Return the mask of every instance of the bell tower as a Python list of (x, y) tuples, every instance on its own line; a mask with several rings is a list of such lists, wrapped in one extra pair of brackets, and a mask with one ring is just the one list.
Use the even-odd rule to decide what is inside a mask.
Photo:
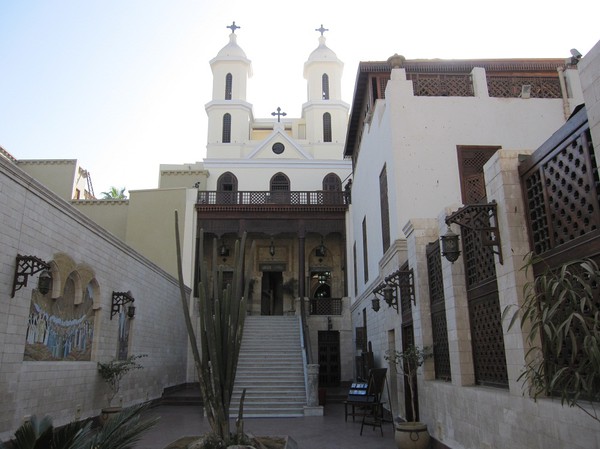
[(304, 77), (307, 81), (307, 91), (308, 97), (307, 102), (303, 104), (302, 114), (306, 122), (306, 138), (313, 144), (343, 143), (346, 135), (349, 105), (341, 100), (341, 81), (343, 70), (343, 62), (339, 60), (334, 52), (327, 47), (324, 33), (329, 30), (322, 26), (314, 31), (320, 32), (319, 45), (310, 55), (304, 66)]
[(247, 58), (243, 50), (238, 46), (235, 31), (240, 28), (234, 23), (226, 28), (231, 28), (228, 44), (220, 50), (216, 57), (211, 60), (210, 64), (213, 76), (213, 85), (212, 100), (204, 106), (208, 116), (208, 128), (207, 157), (239, 157), (240, 146), (248, 142), (250, 131), (250, 124), (252, 117), (252, 105), (246, 101), (247, 87), (248, 80), (252, 75), (251, 61)]

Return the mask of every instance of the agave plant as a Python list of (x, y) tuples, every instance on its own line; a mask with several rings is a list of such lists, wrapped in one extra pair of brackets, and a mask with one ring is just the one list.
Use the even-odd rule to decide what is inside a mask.
[[(597, 263), (590, 259), (581, 259), (567, 262), (553, 269), (549, 269), (524, 286), (524, 300), (521, 306), (504, 308), (503, 319), (510, 317), (509, 329), (513, 327), (520, 316), (521, 328), (525, 330), (526, 340), (529, 346), (525, 356), (526, 362), (524, 369), (518, 380), (523, 382), (524, 389), (534, 400), (541, 396), (554, 396), (560, 398), (561, 404), (579, 408), (595, 420), (600, 421), (600, 417), (594, 407), (594, 403), (600, 401), (600, 270)], [(544, 261), (530, 256), (523, 269), (527, 272), (533, 265)]]

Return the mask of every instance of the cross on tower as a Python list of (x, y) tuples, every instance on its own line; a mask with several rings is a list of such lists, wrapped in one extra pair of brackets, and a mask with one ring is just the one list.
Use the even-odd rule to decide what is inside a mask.
[(322, 24), (321, 23), (321, 27), (317, 29), (314, 30), (317, 31), (321, 33), (321, 36), (323, 36), (325, 31), (329, 31), (329, 30), (324, 28)]
[(236, 26), (235, 21), (233, 21), (232, 25), (226, 26), (226, 28), (230, 28), (232, 32), (232, 34), (235, 34), (235, 30), (240, 28), (242, 27)]
[(278, 106), (276, 112), (272, 112), (272, 116), (277, 116), (278, 118), (278, 122), (280, 122), (280, 120), (281, 116), (285, 116), (288, 114), (284, 112), (281, 112), (281, 108), (279, 107)]

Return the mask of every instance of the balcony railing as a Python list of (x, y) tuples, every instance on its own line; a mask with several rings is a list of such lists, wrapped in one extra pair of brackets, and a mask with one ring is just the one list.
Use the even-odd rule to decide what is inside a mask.
[(316, 299), (312, 298), (314, 299), (310, 299), (310, 315), (342, 315), (342, 298), (320, 298)]
[(198, 191), (198, 205), (266, 205), (270, 204), (279, 205), (322, 206), (342, 206), (347, 204), (347, 196), (345, 192), (339, 191)]

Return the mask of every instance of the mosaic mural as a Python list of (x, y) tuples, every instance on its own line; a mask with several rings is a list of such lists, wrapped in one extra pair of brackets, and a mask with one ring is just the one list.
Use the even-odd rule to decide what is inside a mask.
[(65, 284), (63, 296), (55, 299), (40, 294), (34, 290), (28, 322), (24, 357), (24, 361), (91, 361), (91, 356), (94, 322), (93, 299), (93, 288), (90, 282), (84, 291), (81, 303), (75, 303), (75, 281), (70, 277)]

